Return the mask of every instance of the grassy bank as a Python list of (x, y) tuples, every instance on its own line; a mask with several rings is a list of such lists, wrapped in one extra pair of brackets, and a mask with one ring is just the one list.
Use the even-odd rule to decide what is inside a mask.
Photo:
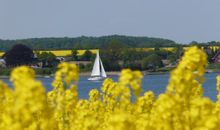
[[(39, 69), (34, 69), (36, 73), (36, 75), (42, 75), (42, 76), (54, 74), (54, 72), (57, 70), (54, 68), (37, 68)], [(14, 68), (0, 68), (0, 76), (9, 76), (11, 72), (13, 69)]]
[[(51, 76), (56, 72), (56, 68), (36, 68), (38, 69), (34, 69), (36, 73), (36, 74), (38, 77), (47, 76)], [(142, 70), (143, 74), (147, 75), (152, 74), (164, 74), (168, 73), (174, 69), (174, 67), (162, 67), (164, 68), (159, 68), (155, 70), (149, 70), (143, 71)], [(208, 72), (220, 72), (220, 64), (208, 64), (207, 69), (206, 67), (207, 71)], [(8, 77), (13, 69), (14, 68), (0, 68), (0, 76), (3, 77)], [(91, 74), (91, 70), (85, 69), (80, 69), (80, 75), (83, 76), (90, 76)], [(120, 73), (120, 71), (110, 71), (112, 72), (107, 72), (107, 75), (119, 75)]]

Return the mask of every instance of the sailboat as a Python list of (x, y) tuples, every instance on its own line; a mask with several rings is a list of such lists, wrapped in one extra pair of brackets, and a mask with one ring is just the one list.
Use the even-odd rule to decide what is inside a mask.
[(96, 56), (95, 63), (94, 61), (93, 69), (91, 75), (90, 79), (89, 77), (88, 80), (93, 81), (98, 81), (103, 79), (107, 77), (106, 73), (101, 60), (99, 55), (99, 51), (97, 51)]

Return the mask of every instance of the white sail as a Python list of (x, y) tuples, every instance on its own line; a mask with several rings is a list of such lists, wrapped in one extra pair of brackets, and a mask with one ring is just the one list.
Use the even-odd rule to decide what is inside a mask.
[(107, 77), (106, 73), (103, 66), (102, 62), (99, 55), (99, 52), (97, 51), (95, 62), (93, 68), (92, 73), (90, 78), (88, 78), (88, 80), (95, 81), (102, 80), (102, 79)]
[(92, 76), (100, 76), (100, 63), (99, 52), (97, 51), (95, 62), (93, 68), (91, 75)]
[(103, 66), (101, 59), (100, 58), (101, 70), (101, 76), (105, 78), (106, 77), (107, 77), (106, 73)]

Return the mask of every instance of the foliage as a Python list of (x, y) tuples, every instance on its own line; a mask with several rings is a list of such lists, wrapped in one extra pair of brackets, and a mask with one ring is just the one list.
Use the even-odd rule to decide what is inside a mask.
[(94, 37), (88, 37), (84, 36), (73, 38), (63, 37), (65, 38), (34, 38), (30, 39), (14, 40), (0, 40), (0, 51), (5, 51), (10, 49), (13, 45), (21, 43), (28, 46), (33, 49), (36, 50), (55, 50), (76, 48), (79, 49), (92, 49), (103, 48), (113, 40), (116, 40), (126, 44), (129, 46), (134, 47), (154, 47), (156, 46), (161, 47), (165, 47), (176, 46), (175, 42), (170, 40), (158, 38), (140, 37), (125, 36), (115, 35), (110, 35), (112, 36)]
[(7, 51), (3, 57), (5, 59), (7, 67), (8, 66), (13, 66), (24, 65), (32, 63), (34, 60), (34, 54), (32, 50), (28, 47), (22, 44), (15, 44), (17, 45), (13, 46), (11, 50)]
[[(120, 70), (124, 68), (129, 68), (133, 70), (142, 70), (151, 69), (155, 70), (155, 68), (163, 67), (162, 59), (169, 59), (167, 58), (171, 55), (174, 55), (174, 53), (168, 50), (160, 50), (159, 48), (156, 50), (151, 50), (147, 51), (143, 49), (137, 49), (128, 47), (124, 44), (121, 43), (117, 41), (112, 41), (112, 43), (105, 47), (107, 49), (102, 49), (100, 53), (102, 59), (106, 70), (109, 71), (116, 71)], [(152, 67), (150, 68), (149, 69), (149, 64)]]
[(42, 67), (56, 67), (58, 65), (59, 61), (60, 60), (57, 60), (55, 55), (53, 53), (49, 52), (43, 52), (41, 53), (36, 53), (37, 55), (38, 60), (41, 62), (42, 62)]
[(110, 43), (105, 46), (105, 48), (101, 49), (100, 54), (101, 57), (103, 61), (104, 67), (105, 65), (106, 70), (117, 71), (121, 69), (120, 66), (119, 61), (120, 63), (121, 57), (123, 55), (121, 55), (123, 51), (127, 50), (127, 46), (119, 41), (115, 40), (112, 40)]
[(93, 57), (93, 53), (89, 50), (86, 50), (82, 56), (79, 58), (83, 61), (91, 61)]
[(73, 49), (71, 54), (72, 60), (77, 61), (78, 59), (78, 51), (75, 49)]
[(207, 69), (216, 69), (214, 68), (219, 69), (220, 69), (220, 64), (218, 63), (214, 64), (208, 64)]
[[(55, 73), (56, 71), (56, 69), (54, 68), (36, 68), (34, 69), (36, 74), (37, 75), (41, 75), (39, 76), (44, 75), (50, 75)], [(13, 69), (14, 68), (0, 68), (0, 76), (10, 76), (10, 74)]]
[(93, 64), (89, 63), (87, 64), (79, 64), (79, 68), (81, 72), (90, 72), (92, 70)]
[(172, 54), (171, 52), (171, 54), (167, 56), (167, 60), (168, 58), (171, 62), (171, 63), (175, 62), (180, 58), (182, 57), (183, 51), (184, 53), (183, 47), (179, 46), (175, 48), (174, 49)]
[[(73, 49), (71, 54), (71, 58), (70, 59), (74, 61), (89, 61), (94, 60), (95, 56), (94, 52), (95, 54), (98, 50), (81, 50)], [(81, 52), (83, 51), (83, 53)]]
[[(10, 78), (14, 86), (13, 90), (0, 81), (0, 103), (1, 107), (0, 120), (0, 129), (5, 130), (21, 130), (25, 129), (32, 130), (46, 130), (50, 129), (57, 130), (100, 130), (104, 129), (117, 130), (198, 130), (218, 130), (220, 126), (220, 76), (217, 77), (217, 82), (218, 98), (215, 103), (208, 98), (203, 96), (202, 83), (205, 81), (203, 77), (207, 63), (207, 57), (205, 53), (196, 47), (191, 47), (184, 55), (177, 68), (172, 71), (170, 79), (165, 92), (156, 97), (152, 91), (148, 91), (141, 95), (141, 83), (143, 76), (140, 71), (133, 71), (126, 69), (122, 71), (118, 82), (115, 82), (111, 79), (106, 79), (102, 85), (101, 90), (93, 89), (89, 92), (89, 99), (78, 99), (77, 87), (76, 85), (79, 78), (77, 66), (73, 64), (61, 63), (58, 67), (53, 84), (54, 89), (47, 94), (41, 82), (35, 80), (35, 74), (33, 70), (24, 66), (14, 69)], [(134, 101), (131, 101), (132, 97), (134, 97)]]
[(12, 70), (11, 68), (0, 68), (0, 75), (3, 76), (9, 76)]
[(159, 68), (163, 66), (162, 59), (161, 57), (156, 54), (152, 54), (147, 57), (143, 59), (142, 64), (142, 68), (146, 69), (150, 69), (155, 71), (158, 67)]
[(36, 68), (38, 69), (34, 69), (36, 74), (41, 76), (44, 75), (50, 75), (55, 73), (55, 69), (53, 68)]

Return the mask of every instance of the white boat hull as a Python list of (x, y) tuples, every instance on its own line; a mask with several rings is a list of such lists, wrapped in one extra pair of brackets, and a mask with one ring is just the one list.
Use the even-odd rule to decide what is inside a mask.
[(90, 81), (100, 81), (106, 79), (103, 77), (91, 77), (87, 79)]

